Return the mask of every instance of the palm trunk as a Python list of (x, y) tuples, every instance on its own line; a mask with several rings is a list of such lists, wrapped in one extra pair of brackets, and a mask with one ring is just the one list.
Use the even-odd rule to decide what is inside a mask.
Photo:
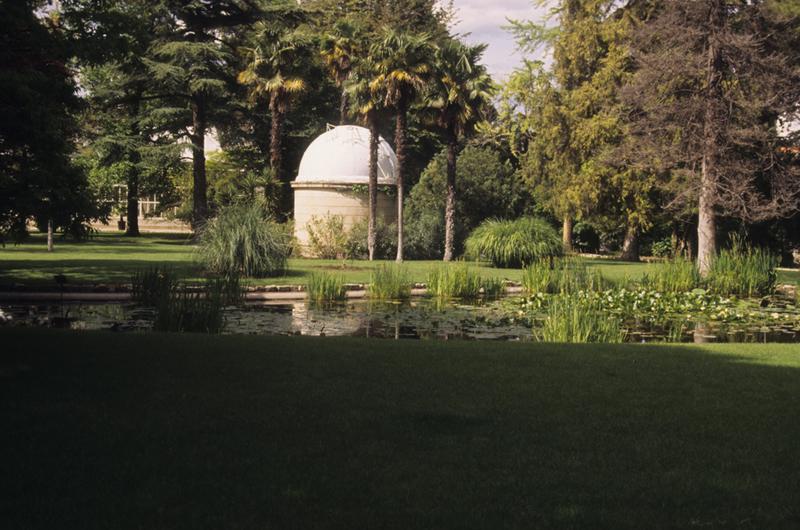
[(640, 252), (639, 231), (635, 226), (629, 223), (627, 227), (622, 250), (621, 258), (623, 261), (640, 262)]
[(455, 220), (456, 196), (457, 144), (456, 132), (450, 126), (447, 133), (448, 137), (447, 152), (447, 172), (446, 193), (445, 216), (445, 238), (444, 261), (452, 261), (454, 256)]
[(573, 219), (568, 215), (563, 218), (562, 224), (562, 240), (565, 252), (571, 252), (573, 248)]
[(707, 66), (706, 70), (707, 88), (705, 100), (704, 131), (700, 189), (698, 211), (698, 268), (701, 275), (706, 276), (709, 272), (716, 253), (716, 213), (714, 207), (714, 199), (716, 188), (716, 176), (717, 168), (716, 161), (718, 156), (717, 129), (721, 126), (718, 107), (721, 101), (722, 65), (721, 51), (716, 42), (716, 29), (723, 23), (724, 11), (720, 0), (712, 0), (713, 6), (709, 13), (708, 29), (710, 33), (707, 54)]
[(193, 157), (193, 228), (197, 229), (206, 219), (208, 215), (207, 186), (205, 159), (205, 136), (207, 127), (205, 103), (201, 97), (195, 96), (192, 101), (192, 111), (193, 129), (191, 138)]
[(284, 116), (281, 99), (282, 95), (279, 90), (275, 90), (270, 94), (269, 107), (271, 118), (270, 145), (270, 166), (274, 176), (281, 185), (281, 195), (279, 199), (282, 211), (285, 212), (289, 211), (290, 186), (289, 182), (284, 180), (282, 168), (283, 163), (282, 140)]
[(347, 121), (348, 97), (346, 89), (342, 89), (340, 100), (340, 116), (339, 125), (346, 125)]
[(369, 256), (369, 260), (373, 262), (375, 253), (376, 241), (377, 201), (378, 152), (379, 140), (379, 134), (376, 116), (371, 115), (369, 118), (370, 140), (369, 147), (370, 152), (369, 157), (369, 178), (368, 182), (369, 204), (368, 235), (368, 239), (367, 243)]
[(396, 262), (403, 262), (403, 231), (404, 227), (403, 212), (404, 188), (404, 180), (406, 164), (406, 146), (407, 124), (407, 105), (402, 102), (398, 106), (397, 110), (395, 135), (396, 153), (398, 162), (397, 175), (397, 226), (398, 232), (397, 251)]

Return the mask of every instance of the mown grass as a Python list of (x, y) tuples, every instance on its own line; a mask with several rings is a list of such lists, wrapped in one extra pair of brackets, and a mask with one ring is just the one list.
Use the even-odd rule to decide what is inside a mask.
[(0, 409), (2, 469), (0, 508), (4, 528), (331, 528), (486, 528), (796, 528), (800, 518), (800, 425), (796, 397), (800, 391), (800, 359), (795, 345), (578, 345), (450, 342), (410, 342), (320, 338), (91, 333), (0, 329)]
[[(127, 284), (134, 273), (159, 265), (168, 265), (183, 279), (198, 281), (204, 276), (202, 268), (195, 260), (196, 252), (190, 234), (147, 234), (137, 238), (129, 238), (116, 234), (103, 233), (86, 242), (78, 243), (56, 239), (56, 251), (47, 253), (45, 237), (36, 233), (29, 242), (16, 246), (9, 244), (0, 248), (0, 289), (12, 286), (35, 289), (58, 290), (52, 278), (57, 274), (65, 274), (68, 280), (66, 288), (76, 285)], [(272, 278), (242, 280), (248, 285), (304, 285), (312, 273), (321, 272), (341, 274), (346, 283), (368, 283), (373, 270), (388, 262), (383, 261), (333, 260), (320, 260), (289, 258), (287, 274)], [(655, 268), (655, 264), (603, 260), (585, 260), (588, 272), (600, 271), (605, 279), (618, 283), (637, 281)], [(480, 262), (471, 262), (470, 266), (484, 278), (497, 278), (518, 282), (522, 280), (522, 269), (499, 269)], [(431, 272), (441, 265), (441, 261), (405, 261), (411, 282), (425, 282)], [(777, 281), (781, 283), (795, 283), (800, 281), (800, 271), (779, 271)]]

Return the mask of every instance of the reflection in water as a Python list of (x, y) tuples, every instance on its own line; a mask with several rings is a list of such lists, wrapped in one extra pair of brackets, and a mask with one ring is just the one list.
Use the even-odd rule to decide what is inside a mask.
[[(482, 305), (442, 304), (426, 299), (418, 299), (408, 303), (381, 303), (362, 300), (316, 306), (303, 301), (250, 303), (241, 307), (233, 307), (225, 309), (226, 333), (270, 335), (352, 336), (398, 339), (432, 339), (533, 340), (530, 322), (522, 317), (517, 317), (501, 303), (489, 303)], [(122, 303), (57, 304), (8, 304), (0, 306), (0, 325), (63, 327), (94, 330), (143, 331), (151, 329), (154, 316), (153, 310)], [(640, 323), (629, 328), (627, 338), (632, 342), (800, 342), (800, 334), (794, 327), (728, 326), (684, 321), (677, 326), (648, 327)]]

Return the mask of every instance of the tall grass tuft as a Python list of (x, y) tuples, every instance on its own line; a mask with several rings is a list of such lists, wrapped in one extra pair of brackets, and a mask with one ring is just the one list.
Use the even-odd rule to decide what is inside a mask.
[(502, 220), (489, 220), (484, 222), (473, 231), (465, 242), (467, 256), (476, 259), (489, 260), (495, 267), (518, 268), (543, 258), (559, 256), (563, 253), (563, 244), (556, 231), (547, 221), (534, 217), (523, 217), (512, 221)]
[(346, 290), (343, 277), (340, 275), (336, 275), (328, 273), (312, 273), (306, 285), (306, 290), (310, 302), (314, 304), (321, 304), (346, 300)]
[(173, 269), (163, 266), (155, 266), (134, 273), (131, 278), (131, 284), (132, 288), (131, 292), (132, 300), (136, 303), (147, 306), (155, 306), (164, 298), (177, 288), (178, 284), (178, 279)]
[(217, 216), (206, 223), (200, 233), (198, 252), (200, 259), (208, 270), (216, 274), (227, 275), (233, 274), (254, 277), (277, 276), (285, 271), (292, 246), (292, 238), (291, 231), (287, 225), (278, 223), (272, 220), (263, 204), (257, 202), (235, 203), (221, 208)]
[(529, 293), (569, 294), (581, 291), (597, 291), (606, 288), (608, 283), (598, 270), (589, 271), (583, 259), (571, 257), (563, 258), (541, 259), (535, 261), (523, 270), (522, 279), (523, 288)]
[(619, 321), (601, 310), (597, 304), (568, 295), (559, 295), (552, 298), (546, 312), (544, 320), (540, 329), (534, 329), (534, 337), (541, 342), (581, 343), (619, 343), (624, 341), (626, 334)]
[(429, 273), (427, 281), (428, 294), (439, 299), (476, 299), (481, 296), (496, 297), (502, 293), (503, 285), (501, 280), (494, 278), (484, 280), (479, 273), (474, 271), (465, 263), (459, 264), (443, 264), (434, 269)]
[(742, 242), (740, 238), (734, 237), (731, 242), (731, 248), (721, 251), (712, 263), (707, 279), (708, 288), (717, 293), (727, 295), (738, 295), (747, 297), (762, 296), (770, 294), (774, 292), (777, 276), (776, 269), (779, 263), (779, 258), (765, 249), (752, 247)]
[(652, 265), (651, 269), (652, 273), (644, 275), (641, 282), (643, 287), (662, 292), (672, 292), (676, 293), (687, 292), (699, 287), (702, 285), (702, 279), (694, 262), (690, 260), (681, 258), (676, 258), (664, 262)]
[(368, 291), (370, 298), (381, 300), (405, 300), (410, 298), (411, 291), (411, 287), (409, 275), (404, 266), (397, 264), (382, 264), (372, 271)]

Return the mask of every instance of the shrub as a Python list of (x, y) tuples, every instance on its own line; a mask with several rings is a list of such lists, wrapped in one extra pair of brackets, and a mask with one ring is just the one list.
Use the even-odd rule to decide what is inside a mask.
[(602, 311), (599, 305), (586, 299), (582, 299), (569, 295), (559, 295), (553, 297), (550, 302), (540, 329), (534, 331), (534, 336), (537, 340), (545, 342), (580, 343), (619, 343), (625, 339), (625, 332), (622, 328), (619, 320), (611, 314)]
[(456, 298), (461, 299), (475, 299), (482, 295), (488, 297), (501, 295), (503, 288), (502, 280), (494, 278), (485, 280), (476, 272), (471, 269), (464, 263), (456, 265), (441, 265), (430, 272), (428, 276), (427, 287), (429, 294), (440, 299)]
[(499, 220), (492, 220), (486, 221), (473, 231), (466, 241), (467, 255), (476, 259), (484, 259), (489, 261), (496, 267), (517, 268), (541, 259), (561, 255), (563, 251), (562, 243), (555, 229), (544, 220), (533, 217), (523, 217), (513, 221)]
[(669, 292), (678, 293), (690, 291), (701, 286), (702, 280), (694, 262), (690, 260), (680, 258), (676, 258), (665, 262), (652, 265), (652, 272), (644, 275), (641, 282), (644, 287), (652, 290), (666, 293)]
[(285, 271), (292, 246), (292, 238), (290, 226), (272, 221), (263, 205), (258, 202), (232, 204), (221, 208), (217, 216), (209, 221), (201, 231), (198, 251), (201, 260), (209, 271), (220, 275), (260, 277), (279, 275)]
[[(364, 219), (355, 223), (347, 233), (344, 251), (347, 259), (367, 259), (369, 254), (367, 245), (368, 235), (368, 219)], [(395, 223), (387, 225), (379, 216), (376, 225), (376, 238), (375, 259), (391, 259), (396, 255), (397, 245), (397, 232)]]
[(587, 268), (585, 262), (578, 258), (552, 258), (537, 260), (523, 270), (522, 280), (523, 288), (531, 294), (539, 293), (562, 294), (576, 293), (580, 291), (597, 291), (605, 288), (607, 283), (600, 272), (596, 270), (590, 272)]
[(310, 302), (317, 304), (338, 301), (346, 300), (346, 290), (343, 277), (340, 275), (335, 275), (327, 273), (312, 273), (306, 285), (306, 290)]
[(372, 272), (368, 291), (371, 298), (382, 300), (404, 300), (409, 298), (411, 290), (409, 276), (404, 266), (396, 264), (381, 264)]
[(660, 240), (653, 242), (651, 246), (651, 252), (652, 256), (656, 257), (667, 258), (671, 258), (674, 252), (672, 238), (665, 238)]
[(306, 225), (310, 250), (315, 257), (322, 259), (340, 259), (345, 257), (348, 237), (347, 233), (344, 228), (344, 218), (340, 215), (335, 215), (327, 214), (321, 217), (312, 216), (310, 220)]
[(730, 249), (721, 251), (712, 263), (707, 279), (708, 289), (720, 294), (732, 294), (750, 297), (771, 294), (774, 290), (777, 277), (776, 268), (779, 262), (779, 258), (766, 249), (752, 247), (743, 243), (739, 238), (733, 238)]

